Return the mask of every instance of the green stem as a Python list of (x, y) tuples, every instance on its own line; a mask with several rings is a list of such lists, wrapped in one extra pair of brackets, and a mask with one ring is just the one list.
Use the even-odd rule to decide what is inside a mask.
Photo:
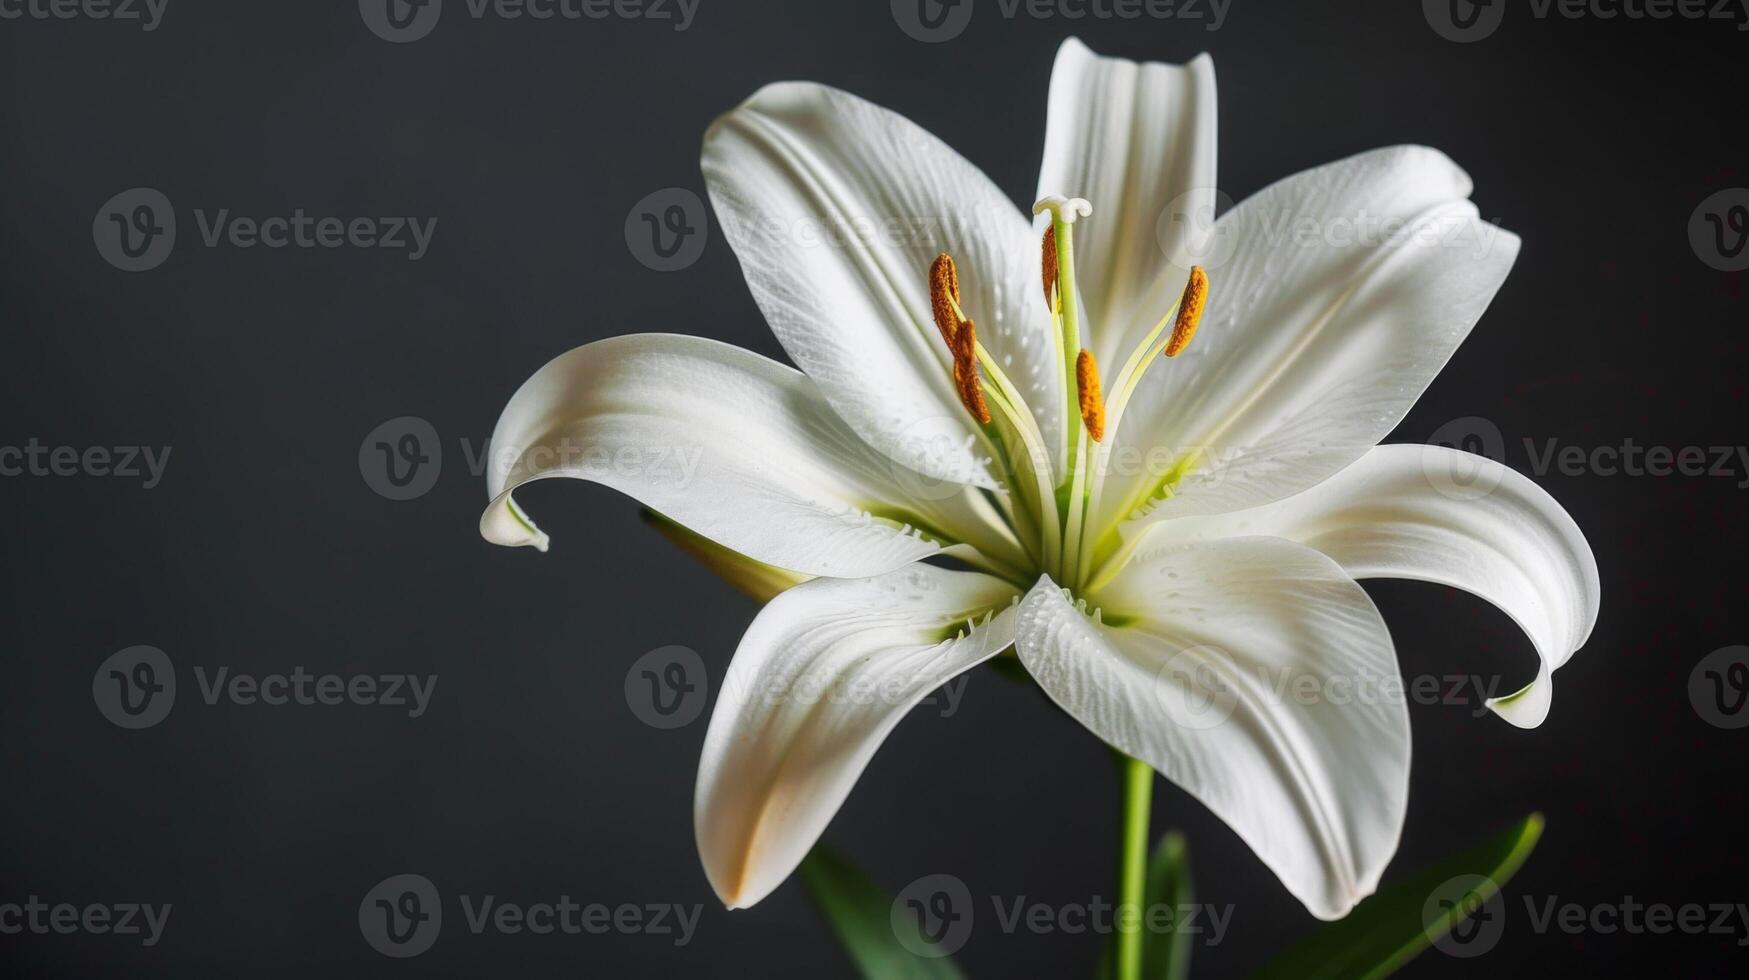
[[(1118, 930), (1116, 935), (1115, 980), (1141, 980), (1145, 913), (1145, 886), (1147, 874), (1149, 825), (1154, 773), (1148, 763), (1124, 756), (1121, 761), (1122, 798), (1121, 844), (1119, 869)], [(1126, 918), (1131, 928), (1123, 928)], [(1125, 907), (1134, 910), (1126, 914)]]

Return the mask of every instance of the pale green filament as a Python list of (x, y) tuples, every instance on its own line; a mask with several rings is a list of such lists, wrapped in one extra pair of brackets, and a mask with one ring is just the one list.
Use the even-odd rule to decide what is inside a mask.
[[(983, 429), (999, 453), (1011, 499), (998, 493), (995, 500), (1026, 551), (1057, 582), (1083, 595), (1120, 548), (1115, 525), (1102, 531), (1087, 526), (1103, 517), (1102, 500), (1112, 446), (1091, 440), (1082, 412), (1076, 359), (1082, 351), (1083, 323), (1075, 277), (1073, 227), (1077, 219), (1091, 214), (1089, 202), (1076, 198), (1047, 197), (1034, 204), (1033, 214), (1049, 213), (1055, 256), (1054, 281), (1046, 282), (1056, 360), (1053, 366), (1063, 388), (1058, 406), (1063, 420), (1061, 442), (1051, 446), (1021, 393), (982, 344), (974, 344), (976, 362), (995, 413)], [(1167, 330), (1183, 300), (1179, 300), (1142, 339), (1126, 359), (1103, 406), (1105, 438), (1115, 441), (1127, 406), (1149, 366), (1162, 356), (1171, 339)], [(1197, 461), (1198, 453), (1176, 461), (1162, 479), (1140, 487), (1120, 513), (1128, 514), (1172, 488)], [(954, 295), (948, 295), (954, 317), (962, 324), (967, 320)], [(1054, 461), (1060, 458), (1064, 469), (1058, 472)]]

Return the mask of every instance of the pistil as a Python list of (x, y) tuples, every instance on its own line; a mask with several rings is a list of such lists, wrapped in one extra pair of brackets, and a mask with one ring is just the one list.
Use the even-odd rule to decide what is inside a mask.
[[(1046, 197), (1034, 205), (1034, 214), (1051, 214), (1041, 242), (1041, 287), (1051, 317), (1057, 365), (1063, 385), (1062, 472), (1056, 472), (1037, 421), (1018, 389), (977, 338), (975, 324), (962, 306), (959, 272), (952, 257), (943, 252), (929, 267), (931, 314), (951, 357), (952, 379), (957, 398), (994, 444), (1005, 468), (1010, 491), (1020, 495), (1017, 508), (1004, 507), (1017, 532), (1021, 524), (1035, 524), (1036, 556), (1057, 581), (1080, 592), (1112, 544), (1086, 527), (1102, 510), (1103, 472), (1110, 449), (1105, 434), (1119, 431), (1124, 410), (1150, 364), (1160, 357), (1177, 357), (1192, 341), (1207, 303), (1209, 282), (1200, 266), (1192, 269), (1181, 297), (1124, 361), (1109, 401), (1105, 396), (1095, 355), (1083, 347), (1073, 255), (1073, 224), (1092, 212), (1087, 200)], [(1122, 508), (1126, 515), (1162, 492), (1167, 492), (1185, 467), (1176, 465), (1163, 482), (1145, 487)]]
[[(1051, 222), (1041, 244), (1041, 265), (1045, 278), (1047, 304), (1052, 312), (1061, 376), (1063, 380), (1065, 420), (1076, 417), (1078, 384), (1076, 362), (1081, 346), (1080, 318), (1073, 253), (1073, 225), (1077, 219), (1091, 215), (1091, 204), (1084, 199), (1047, 196), (1034, 204), (1034, 215), (1049, 212)], [(1059, 497), (1069, 489), (1080, 462), (1077, 451), (1078, 438), (1067, 424), (1063, 427), (1066, 470), (1058, 484)], [(1066, 501), (1059, 501), (1060, 518), (1066, 518)]]

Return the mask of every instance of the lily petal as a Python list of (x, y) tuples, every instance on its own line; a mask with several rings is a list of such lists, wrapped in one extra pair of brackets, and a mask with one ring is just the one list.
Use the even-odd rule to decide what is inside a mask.
[[(901, 482), (916, 477), (861, 442), (829, 409), (813, 383), (791, 368), (724, 343), (679, 335), (645, 334), (616, 337), (579, 347), (551, 361), (523, 384), (506, 406), (492, 436), (487, 488), (493, 499), (481, 519), (481, 535), (496, 544), (546, 547), (547, 540), (510, 496), (528, 481), (556, 477), (587, 479), (614, 488), (710, 540), (765, 564), (809, 575), (862, 576), (893, 570), (940, 549), (898, 520), (876, 519), (869, 512), (917, 497)], [(939, 516), (957, 501), (955, 496), (916, 504)]]
[(1216, 91), (1212, 59), (1202, 54), (1184, 66), (1101, 57), (1073, 37), (1060, 46), (1051, 77), (1045, 146), (1037, 196), (1060, 195), (1086, 198), (1094, 211), (1075, 225), (1077, 280), (1093, 332), (1093, 350), (1100, 363), (1117, 365), (1166, 312), (1185, 282), (1183, 269), (1200, 253), (1213, 220), (1216, 201)]
[(1393, 445), (1377, 447), (1329, 480), (1286, 500), (1238, 513), (1165, 522), (1153, 540), (1196, 540), (1238, 535), (1270, 535), (1300, 542), (1331, 557), (1355, 578), (1396, 578), (1435, 582), (1476, 594), (1506, 612), (1531, 638), (1540, 659), (1537, 680), (1520, 692), (1491, 701), (1489, 706), (1515, 726), (1533, 728), (1545, 720), (1550, 700), (1549, 676), (1586, 642), (1595, 624), (1600, 604), (1600, 580), (1594, 555), (1578, 526), (1552, 497), (1526, 477), (1492, 459), (1438, 446)]
[(1308, 548), (1274, 538), (1244, 538), (1143, 551), (1096, 599), (1106, 622), (1088, 618), (1046, 577), (1021, 602), (1015, 647), (1024, 665), (1053, 700), (1109, 745), (1148, 764), (1204, 803), (1234, 830), (1314, 916), (1338, 919), (1373, 890), (1396, 847), (1405, 818), (1411, 733), (1402, 697), (1364, 695), (1402, 689), (1389, 634), (1366, 593), (1330, 559)]
[[(1231, 257), (1210, 268), (1209, 305), (1196, 339), (1182, 355), (1149, 371), (1122, 419), (1119, 441), (1135, 458), (1172, 459), (1172, 495), (1155, 509), (1155, 518), (1218, 513), (1260, 505), (1304, 490), (1356, 460), (1391, 431), (1450, 358), (1501, 287), (1519, 251), (1519, 238), (1482, 220), (1467, 199), (1471, 180), (1447, 156), (1426, 147), (1404, 146), (1369, 152), (1290, 177), (1240, 204), (1217, 222), (1215, 252), (1232, 247)], [(1160, 466), (1138, 466), (1136, 474), (1109, 478), (1129, 492), (1105, 492), (1101, 507), (1106, 523), (1131, 516), (1134, 501), (1162, 483)]]
[(755, 561), (722, 546), (648, 509), (644, 509), (640, 515), (644, 522), (726, 582), (757, 602), (763, 603), (810, 577)]
[(716, 892), (730, 908), (748, 907), (762, 899), (790, 874), (819, 837), (886, 736), (909, 710), (944, 682), (1001, 652), (1013, 642), (1015, 587), (992, 577), (919, 565), (866, 580), (815, 579), (788, 590), (765, 607), (744, 636), (724, 679), (705, 739), (695, 799), (695, 828), (701, 860)]
[(954, 392), (949, 353), (931, 313), (927, 271), (936, 255), (946, 251), (958, 261), (964, 312), (976, 322), (977, 334), (1022, 392), (1054, 446), (1061, 389), (1048, 339), (1048, 317), (1039, 289), (1039, 249), (1028, 218), (976, 167), (911, 121), (842, 91), (806, 82), (769, 84), (712, 126), (705, 138), (701, 167), (718, 217), (758, 305), (790, 357), (819, 385), (835, 410), (872, 446), (927, 476), (994, 488), (985, 466), (991, 451)]

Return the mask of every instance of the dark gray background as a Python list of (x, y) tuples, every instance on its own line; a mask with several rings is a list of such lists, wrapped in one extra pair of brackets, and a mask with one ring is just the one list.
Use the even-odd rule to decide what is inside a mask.
[[(690, 798), (704, 720), (665, 732), (639, 722), (621, 688), (629, 664), (652, 647), (686, 644), (718, 675), (755, 608), (638, 523), (635, 504), (599, 487), (555, 481), (525, 493), (555, 545), (549, 555), (485, 545), (474, 528), (485, 494), (460, 445), (483, 442), (511, 390), (555, 353), (607, 335), (652, 330), (705, 334), (779, 356), (715, 227), (702, 259), (680, 273), (651, 272), (627, 250), (621, 227), (635, 201), (666, 186), (700, 189), (698, 144), (707, 122), (771, 79), (820, 79), (897, 109), (950, 140), (1023, 204), (1033, 192), (1052, 54), (1070, 32), (1104, 53), (1177, 61), (1211, 50), (1220, 76), (1220, 181), (1234, 200), (1299, 169), (1394, 141), (1434, 144), (1471, 170), (1483, 214), (1524, 236), (1523, 256), (1491, 311), (1395, 437), (1420, 442), (1452, 419), (1481, 415), (1505, 433), (1508, 463), (1529, 470), (1524, 444), (1729, 446), (1744, 442), (1744, 278), (1708, 268), (1688, 245), (1689, 214), (1712, 191), (1747, 183), (1740, 89), (1747, 35), (1725, 22), (1532, 19), (1517, 5), (1493, 38), (1456, 45), (1432, 31), (1418, 3), (1233, 3), (1226, 21), (1007, 19), (987, 0), (955, 41), (920, 44), (899, 30), (886, 2), (703, 2), (690, 31), (642, 21), (476, 21), (454, 0), (429, 38), (391, 45), (366, 30), (355, 4), (171, 2), (157, 30), (101, 21), (0, 20), (1, 444), (173, 446), (163, 485), (86, 477), (3, 478), (7, 623), (0, 677), (0, 900), (174, 903), (164, 941), (150, 950), (117, 936), (0, 935), (0, 972), (18, 976), (847, 975), (849, 968), (795, 880), (749, 912), (717, 906), (693, 853)], [(1546, 839), (1515, 882), (1500, 947), (1470, 963), (1428, 953), (1410, 975), (1528, 975), (1601, 966), (1714, 974), (1743, 958), (1742, 936), (1534, 934), (1521, 895), (1584, 903), (1745, 901), (1743, 752), (1749, 733), (1707, 725), (1686, 697), (1690, 668), (1711, 650), (1748, 641), (1743, 477), (1634, 477), (1535, 473), (1589, 534), (1604, 578), (1604, 609), (1592, 640), (1561, 673), (1550, 722), (1525, 733), (1463, 705), (1412, 706), (1416, 756), (1407, 829), (1387, 882), (1536, 808), (1549, 816)], [(967, 881), (985, 917), (958, 959), (978, 976), (1087, 976), (1101, 939), (995, 930), (988, 895), (1067, 903), (1111, 893), (1117, 783), (1102, 746), (1023, 686), (980, 672), (951, 719), (921, 709), (884, 747), (825, 836), (891, 889), (938, 870)], [(452, 917), (433, 951), (408, 961), (383, 959), (360, 938), (356, 908), (373, 884), (401, 871), (425, 874), (443, 891), (534, 901), (705, 903), (699, 934), (681, 949), (659, 936), (472, 936)], [(1154, 821), (1189, 833), (1201, 899), (1237, 909), (1225, 943), (1196, 951), (1198, 976), (1237, 976), (1315, 924), (1234, 835), (1182, 793), (1161, 784)], [(1531, 644), (1491, 606), (1433, 586), (1372, 583), (1408, 673), (1531, 676)], [(424, 718), (383, 707), (205, 706), (191, 680), (194, 666), (245, 672), (436, 673), (440, 682)], [(438, 217), (431, 253), (200, 247), (194, 208), (266, 217), (301, 207), (313, 215)], [(138, 643), (166, 650), (184, 687), (169, 718), (144, 732), (115, 728), (93, 707), (91, 677), (104, 657)], [(155, 271), (124, 274), (98, 257), (91, 220), (108, 197), (137, 185), (163, 190), (183, 223), (174, 255)], [(386, 418), (426, 418), (444, 441), (441, 478), (418, 500), (387, 501), (360, 477), (359, 441)]]

